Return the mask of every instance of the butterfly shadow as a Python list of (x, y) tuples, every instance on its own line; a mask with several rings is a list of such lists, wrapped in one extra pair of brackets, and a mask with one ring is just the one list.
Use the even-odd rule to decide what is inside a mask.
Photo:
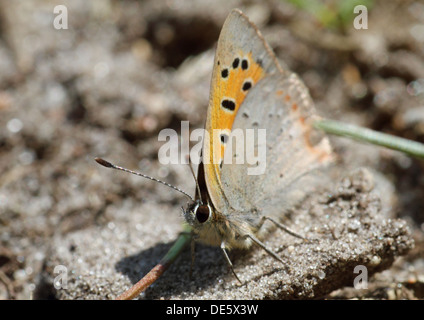
[[(220, 248), (208, 246), (196, 243), (195, 255), (195, 259), (191, 275), (190, 277), (191, 257), (191, 253), (189, 245), (174, 262), (165, 273), (142, 294), (143, 299), (156, 299), (163, 298), (168, 299), (177, 296), (182, 296), (191, 295), (200, 290), (206, 290), (217, 283), (221, 283), (227, 281), (232, 281), (234, 277), (231, 272)], [(116, 263), (115, 269), (129, 278), (132, 284), (136, 283), (150, 271), (165, 255), (172, 246), (173, 242), (167, 243), (159, 243), (154, 246), (133, 255), (125, 257)], [(239, 261), (245, 251), (234, 250), (230, 254), (230, 258)]]

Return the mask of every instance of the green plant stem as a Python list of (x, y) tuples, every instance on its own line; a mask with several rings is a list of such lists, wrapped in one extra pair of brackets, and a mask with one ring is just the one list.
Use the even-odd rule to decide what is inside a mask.
[(419, 158), (424, 158), (424, 144), (418, 142), (395, 136), (375, 131), (370, 129), (349, 124), (333, 120), (322, 119), (314, 122), (314, 127), (322, 130), (328, 133), (351, 138), (363, 142), (367, 142), (372, 144), (386, 147), (395, 150), (403, 152), (411, 156)]
[(185, 227), (183, 232), (181, 233), (176, 241), (159, 263), (148, 273), (133, 286), (129, 289), (116, 298), (116, 300), (130, 300), (135, 298), (142, 292), (146, 289), (153, 283), (168, 269), (183, 250), (191, 241), (191, 232), (189, 228)]

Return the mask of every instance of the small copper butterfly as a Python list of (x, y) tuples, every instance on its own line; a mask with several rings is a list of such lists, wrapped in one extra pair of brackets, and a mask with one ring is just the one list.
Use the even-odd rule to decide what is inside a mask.
[(208, 133), (220, 128), (224, 133), (235, 129), (260, 128), (266, 129), (266, 172), (261, 175), (247, 175), (247, 164), (228, 164), (215, 157), (235, 150), (225, 149), (228, 138), (211, 134), (205, 136), (203, 144), (203, 160), (198, 169), (198, 190), (195, 201), (184, 212), (184, 217), (192, 228), (196, 238), (203, 242), (221, 247), (227, 260), (231, 266), (226, 250), (233, 248), (248, 248), (254, 243), (266, 250), (270, 255), (282, 262), (283, 261), (260, 241), (264, 222), (268, 220), (289, 232), (291, 232), (277, 221), (285, 206), (285, 195), (294, 181), (311, 171), (329, 163), (332, 158), (332, 151), (328, 140), (324, 135), (314, 132), (311, 124), (315, 115), (313, 103), (306, 88), (297, 75), (283, 68), (257, 28), (240, 10), (234, 9), (227, 18), (222, 29), (217, 46), (212, 77), (210, 97), (205, 128)]
[[(240, 10), (234, 9), (227, 18), (223, 26), (217, 45), (212, 77), (210, 97), (205, 126), (205, 130), (210, 133), (216, 129), (220, 130), (221, 136), (210, 134), (203, 138), (203, 159), (198, 168), (196, 196), (183, 212), (185, 220), (192, 228), (193, 238), (209, 245), (220, 246), (234, 274), (237, 278), (227, 253), (230, 248), (248, 248), (255, 244), (279, 261), (284, 261), (261, 241), (267, 229), (263, 226), (266, 220), (294, 235), (299, 236), (278, 222), (284, 211), (292, 202), (290, 189), (303, 187), (294, 183), (310, 172), (326, 165), (332, 161), (332, 151), (327, 137), (313, 129), (312, 123), (316, 117), (313, 103), (305, 86), (296, 74), (283, 68), (257, 28)], [(238, 156), (232, 148), (225, 148), (233, 130), (249, 128), (257, 129), (262, 128), (266, 130), (266, 171), (260, 175), (247, 175), (248, 164), (236, 164), (223, 161), (227, 153), (232, 158)], [(112, 166), (105, 161), (97, 159), (100, 164)]]

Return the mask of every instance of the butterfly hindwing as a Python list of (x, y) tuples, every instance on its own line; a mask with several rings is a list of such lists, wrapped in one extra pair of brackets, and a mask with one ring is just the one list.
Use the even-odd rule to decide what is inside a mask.
[[(274, 209), (280, 216), (284, 202), (289, 203), (288, 194), (291, 184), (312, 171), (329, 163), (332, 159), (332, 153), (328, 138), (312, 127), (312, 123), (316, 117), (314, 105), (306, 87), (296, 74), (292, 73), (288, 76), (277, 73), (266, 77), (257, 84), (243, 102), (233, 124), (233, 132), (241, 128), (247, 137), (245, 129), (255, 129), (255, 135), (253, 141), (246, 140), (246, 144), (254, 144), (256, 156), (260, 156), (259, 163), (253, 163), (246, 158), (243, 165), (224, 163), (221, 176), (223, 189), (231, 207), (240, 212), (250, 211), (258, 209), (271, 216)], [(228, 145), (225, 155), (225, 159), (235, 159), (236, 147)], [(259, 140), (258, 129), (265, 129), (266, 139)], [(249, 175), (248, 167), (262, 170), (251, 170)]]

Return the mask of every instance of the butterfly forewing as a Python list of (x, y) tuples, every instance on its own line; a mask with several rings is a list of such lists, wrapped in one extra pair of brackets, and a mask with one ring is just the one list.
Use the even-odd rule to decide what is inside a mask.
[(269, 47), (256, 27), (237, 9), (231, 12), (225, 22), (218, 41), (211, 84), (211, 91), (205, 128), (207, 132), (204, 139), (203, 152), (205, 178), (209, 195), (213, 205), (218, 211), (223, 212), (228, 209), (228, 202), (221, 183), (221, 168), (227, 141), (233, 125), (234, 120), (244, 100), (261, 79), (272, 73), (278, 73), (285, 74), (272, 51)]

